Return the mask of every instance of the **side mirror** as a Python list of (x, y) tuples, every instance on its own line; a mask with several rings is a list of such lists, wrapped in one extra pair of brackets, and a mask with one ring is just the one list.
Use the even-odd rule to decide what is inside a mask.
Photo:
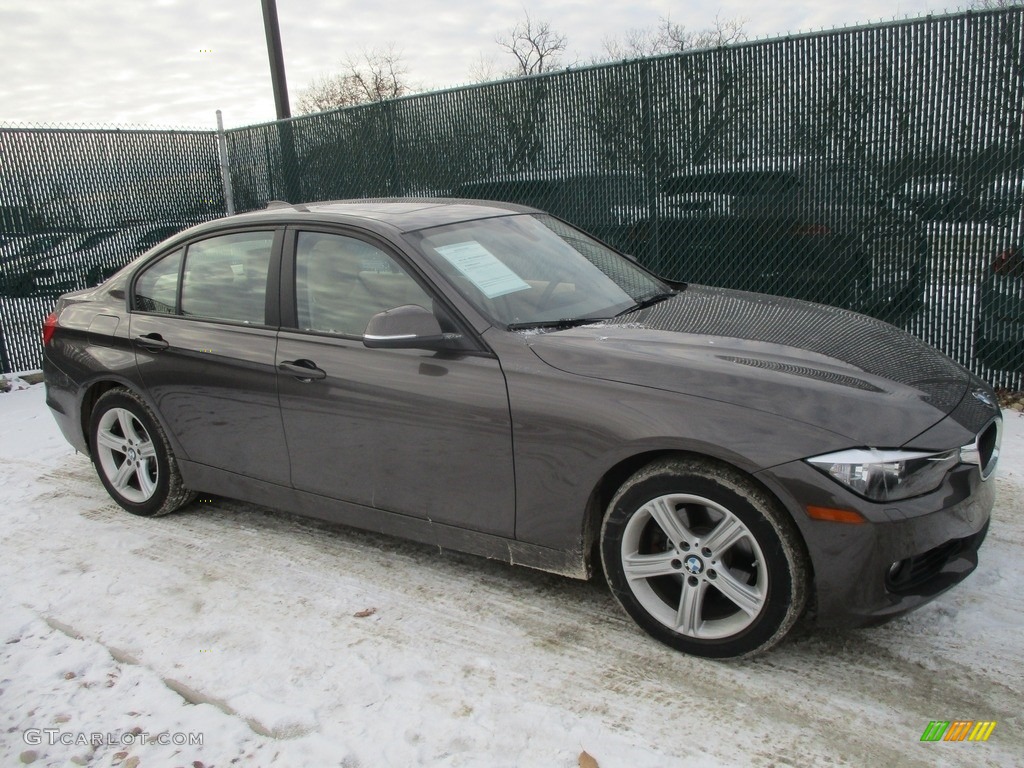
[(444, 350), (455, 348), (462, 337), (452, 334), (444, 334), (437, 319), (432, 312), (418, 305), (404, 305), (374, 315), (370, 318), (363, 336), (363, 343), (367, 348)]

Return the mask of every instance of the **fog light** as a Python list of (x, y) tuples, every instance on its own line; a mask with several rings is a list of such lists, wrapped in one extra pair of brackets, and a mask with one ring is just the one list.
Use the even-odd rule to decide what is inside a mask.
[(898, 577), (902, 570), (903, 564), (902, 560), (891, 564), (888, 570), (888, 579), (891, 581), (895, 581)]

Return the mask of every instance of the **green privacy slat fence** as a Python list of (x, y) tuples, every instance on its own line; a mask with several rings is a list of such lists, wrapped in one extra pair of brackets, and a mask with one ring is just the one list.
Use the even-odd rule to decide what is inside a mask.
[(223, 215), (224, 206), (214, 133), (202, 131), (161, 131), (128, 129), (0, 128), (0, 292), (0, 372), (36, 368), (40, 362), (40, 324), (60, 293), (95, 284), (162, 239), (183, 228), (213, 216)]
[[(594, 232), (668, 277), (828, 302), (884, 318), (927, 340), (995, 383), (1020, 387), (1024, 371), (1024, 255), (1014, 251), (1024, 240), (1024, 70), (1021, 8), (953, 15), (766, 41), (464, 88), (234, 130), (226, 133), (230, 172), (237, 210), (257, 209), (273, 198), (293, 201), (403, 195), (491, 198), (536, 205)], [(200, 134), (189, 159), (163, 151), (168, 175), (186, 186), (178, 194), (198, 191), (190, 175), (203, 168), (204, 192), (181, 202), (163, 221), (213, 213), (220, 201), (213, 135)], [(9, 359), (36, 360), (34, 329), (31, 347), (8, 332)], [(131, 179), (145, 173), (149, 144), (121, 148), (142, 163), (123, 170)], [(48, 173), (57, 173), (67, 159), (56, 144), (42, 154)], [(110, 171), (87, 170), (90, 180), (132, 185)], [(197, 199), (210, 201), (210, 208), (184, 213)]]

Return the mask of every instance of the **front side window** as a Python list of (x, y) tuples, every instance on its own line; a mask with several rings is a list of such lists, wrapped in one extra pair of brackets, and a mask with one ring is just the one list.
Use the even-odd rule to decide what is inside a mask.
[(181, 314), (258, 325), (265, 324), (265, 303), (268, 272), (274, 234), (271, 230), (226, 235), (210, 238), (189, 245), (186, 254), (181, 295)]
[(404, 305), (418, 305), (433, 310), (433, 303), (429, 295), (390, 255), (373, 245), (357, 238), (325, 233), (303, 232), (298, 235), (296, 254), (296, 304), (299, 327), (304, 330), (361, 337), (371, 317), (380, 312)]

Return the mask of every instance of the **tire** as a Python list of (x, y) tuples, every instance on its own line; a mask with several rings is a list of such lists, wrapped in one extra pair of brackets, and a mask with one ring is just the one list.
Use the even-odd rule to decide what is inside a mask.
[(93, 463), (101, 481), (113, 499), (128, 512), (142, 516), (157, 516), (170, 513), (192, 500), (195, 494), (185, 488), (164, 431), (148, 406), (138, 394), (128, 389), (114, 389), (103, 394), (96, 403), (90, 419), (90, 445)]
[(637, 472), (619, 490), (607, 509), (601, 532), (601, 553), (605, 574), (614, 597), (642, 629), (665, 644), (691, 655), (719, 659), (747, 657), (767, 650), (782, 639), (801, 616), (806, 605), (810, 570), (804, 546), (793, 522), (773, 497), (742, 472), (723, 464), (695, 457), (658, 460)]

